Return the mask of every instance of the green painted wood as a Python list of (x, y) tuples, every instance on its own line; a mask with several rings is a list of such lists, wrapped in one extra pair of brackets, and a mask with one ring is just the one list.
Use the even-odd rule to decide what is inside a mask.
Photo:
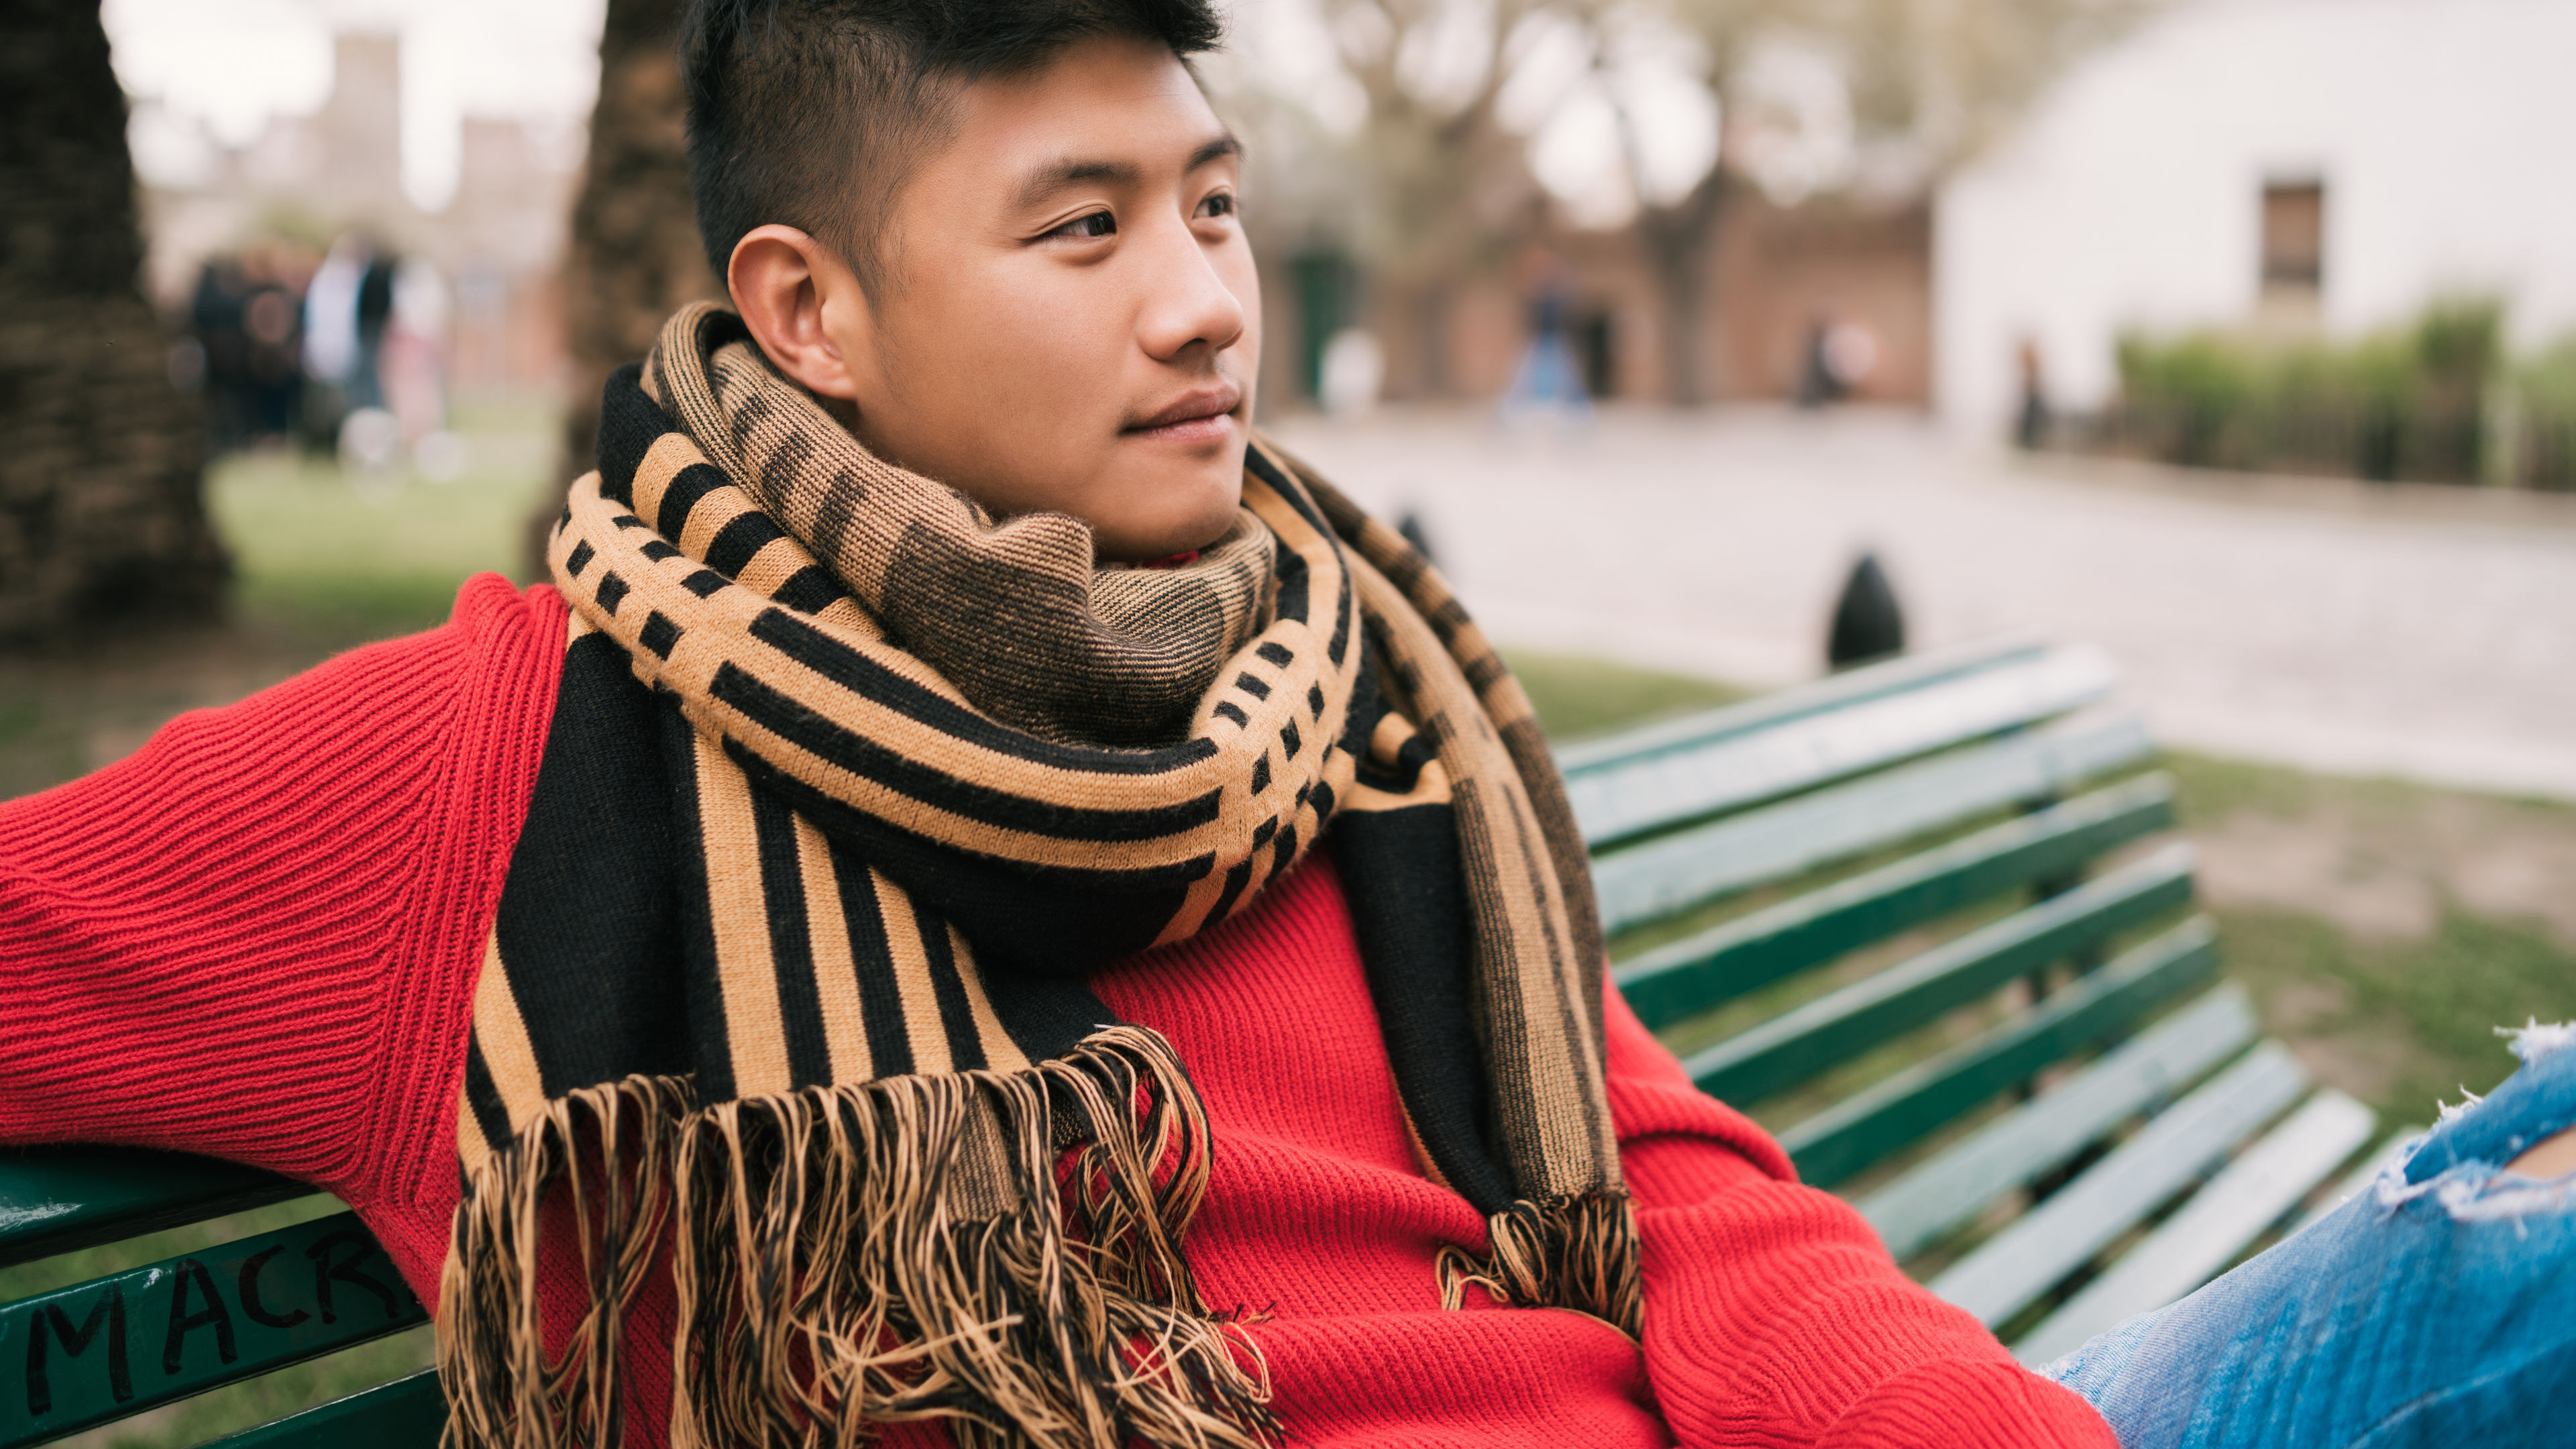
[(2072, 794), (2084, 781), (2149, 757), (2155, 748), (2142, 723), (2133, 716), (2088, 714), (1923, 760), (1595, 857), (1592, 871), (1606, 929), (1615, 933), (1720, 897), (1936, 831), (1991, 811)]
[(2242, 1050), (2258, 1035), (2255, 1013), (2243, 988), (2230, 982), (2101, 1057), (2076, 1076), (1982, 1127), (1878, 1189), (1857, 1204), (1895, 1257), (1905, 1259), (1975, 1219), (1993, 1202), (2059, 1168), (2132, 1117), (2151, 1110)]
[(2225, 1167), (2184, 1205), (2016, 1343), (2013, 1351), (2026, 1365), (2046, 1364), (2123, 1320), (2179, 1300), (2226, 1268), (2259, 1236), (2367, 1142), (2378, 1121), (2372, 1110), (2339, 1091), (2325, 1088)]
[(2214, 930), (2206, 919), (2195, 919), (2130, 951), (1979, 1037), (1892, 1076), (1787, 1130), (1780, 1137), (1806, 1183), (1830, 1189), (2055, 1062), (2121, 1032), (2163, 1004), (2213, 978), (2218, 966)]
[(1614, 979), (1631, 1007), (1650, 1029), (1660, 1027), (1967, 905), (2052, 877), (2070, 876), (2093, 858), (2172, 824), (2173, 782), (2159, 772), (2022, 817), (1640, 954), (1614, 968)]
[(2226, 1158), (2233, 1149), (2307, 1094), (2308, 1078), (2294, 1057), (2278, 1042), (2266, 1041), (2229, 1069), (2157, 1115), (2140, 1132), (1934, 1279), (1930, 1290), (1992, 1327), (2009, 1319)]
[(2051, 647), (2042, 639), (2002, 636), (1941, 650), (1928, 650), (1833, 674), (1731, 704), (1574, 743), (1555, 752), (1560, 770), (1569, 777), (1593, 773), (1655, 754), (1751, 732), (1979, 670), (2041, 657)]
[(354, 1214), (341, 1213), (180, 1258), (169, 1259), (0, 1307), (0, 1401), (0, 1449), (19, 1449), (428, 1321), (403, 1279)]
[(447, 1414), (435, 1371), (424, 1370), (264, 1425), (211, 1441), (199, 1449), (342, 1449), (346, 1446), (361, 1446), (365, 1449), (436, 1449)]
[(2062, 714), (2107, 695), (2116, 676), (2098, 650), (2060, 649), (1885, 696), (1852, 701), (1830, 710), (1681, 747), (1664, 749), (1574, 774), (1567, 781), (1568, 797), (1588, 844), (1605, 846), (1710, 814), (1743, 808)]
[(1736, 1105), (1748, 1104), (1773, 1095), (2084, 947), (2188, 903), (2192, 882), (2192, 855), (2188, 846), (2176, 845), (1923, 953), (1693, 1055), (1683, 1065), (1702, 1090)]
[(0, 1150), (0, 1266), (7, 1266), (316, 1193), (311, 1186), (253, 1168), (187, 1154), (97, 1146), (67, 1146)]

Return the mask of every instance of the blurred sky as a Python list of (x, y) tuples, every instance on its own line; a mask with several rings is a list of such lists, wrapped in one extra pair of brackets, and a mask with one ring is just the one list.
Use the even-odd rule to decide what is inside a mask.
[(103, 0), (117, 74), (130, 94), (159, 99), (182, 116), (202, 117), (225, 144), (251, 140), (269, 113), (307, 113), (321, 104), (332, 83), (331, 33), (351, 28), (398, 32), (403, 37), (403, 181), (407, 193), (427, 210), (442, 207), (456, 184), (461, 116), (470, 111), (576, 124), (586, 119), (596, 88), (598, 39), (605, 0)]

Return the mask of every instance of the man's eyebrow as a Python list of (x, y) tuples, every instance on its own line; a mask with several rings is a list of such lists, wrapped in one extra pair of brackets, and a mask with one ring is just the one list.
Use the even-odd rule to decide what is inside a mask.
[(1222, 158), (1241, 156), (1243, 148), (1238, 138), (1229, 131), (1204, 143), (1192, 153), (1185, 167), (1185, 171), (1194, 171), (1203, 166)]
[[(1070, 158), (1037, 167), (1026, 176), (1018, 192), (1021, 206), (1035, 206), (1056, 191), (1081, 182), (1105, 180), (1117, 184), (1131, 184), (1140, 178), (1140, 169), (1131, 162)], [(1193, 151), (1184, 166), (1185, 174), (1223, 158), (1242, 154), (1242, 146), (1238, 138), (1228, 131), (1203, 143)]]
[(1036, 168), (1028, 174), (1020, 189), (1019, 202), (1024, 206), (1037, 204), (1056, 191), (1083, 181), (1104, 180), (1129, 185), (1139, 177), (1139, 169), (1130, 163), (1096, 160), (1066, 159)]

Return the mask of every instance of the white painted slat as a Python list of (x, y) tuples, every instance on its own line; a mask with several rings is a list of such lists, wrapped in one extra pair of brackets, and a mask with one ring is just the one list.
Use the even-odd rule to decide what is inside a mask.
[(2048, 719), (2108, 695), (2116, 676), (2106, 656), (2091, 648), (2063, 648), (2032, 659), (1948, 679), (1892, 696), (1869, 699), (1778, 725), (1576, 774), (1568, 780), (1569, 799), (1588, 843), (1603, 843), (1720, 810), (1737, 809), (1982, 736)]
[(2308, 1076), (2295, 1058), (2279, 1042), (2265, 1041), (2227, 1071), (2157, 1115), (2139, 1133), (1942, 1274), (1930, 1286), (1935, 1294), (1969, 1311), (1990, 1326), (2006, 1320), (2181, 1190), (2305, 1093)]
[(1554, 752), (1561, 772), (1570, 777), (1614, 767), (1667, 751), (1702, 745), (1870, 699), (1917, 689), (1945, 679), (2039, 657), (2053, 646), (2036, 637), (2004, 635), (1944, 649), (1925, 650), (1831, 674), (1735, 703), (1572, 743)]
[(2182, 1208), (2099, 1277), (2049, 1315), (2013, 1349), (2024, 1364), (2045, 1364), (2131, 1316), (2170, 1304), (2206, 1283), (2310, 1190), (2366, 1143), (2377, 1122), (2372, 1110), (2340, 1092), (2326, 1088), (2222, 1171)]
[(2392, 1133), (2291, 1229), (2289, 1236), (2295, 1236), (2331, 1214), (2344, 1203), (2370, 1186), (2384, 1170), (2401, 1161), (2406, 1149), (2415, 1138), (2430, 1130), (2427, 1124), (2415, 1124)]
[(1906, 765), (1594, 859), (1593, 876), (1606, 928), (1614, 932), (1740, 890), (1911, 837), (1998, 807), (2068, 791), (2090, 777), (2149, 756), (2154, 747), (2141, 720), (2126, 714), (2086, 714), (1955, 753)]
[(1902, 1260), (1974, 1218), (1995, 1200), (2054, 1169), (2124, 1121), (2170, 1095), (2240, 1051), (2256, 1035), (2256, 1018), (2243, 987), (2230, 983), (2103, 1056), (2079, 1074), (1999, 1118), (1884, 1185), (1858, 1205), (1895, 1256)]

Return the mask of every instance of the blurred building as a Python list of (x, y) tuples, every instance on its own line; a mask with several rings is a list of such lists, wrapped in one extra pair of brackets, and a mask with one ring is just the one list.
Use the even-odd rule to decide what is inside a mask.
[(384, 252), (428, 264), (447, 291), (446, 367), (451, 388), (462, 395), (550, 391), (560, 384), (563, 362), (559, 267), (580, 152), (573, 140), (515, 118), (465, 117), (457, 189), (442, 210), (423, 212), (401, 190), (400, 39), (387, 34), (343, 33), (335, 37), (334, 86), (312, 114), (274, 116), (246, 146), (227, 147), (144, 99), (135, 103), (138, 156), (143, 158), (148, 290), (167, 312), (182, 312), (209, 261), (302, 249), (306, 276), (331, 240), (355, 228)]
[(2576, 46), (2576, 4), (2550, 0), (2186, 0), (2066, 76), (2007, 144), (1951, 180), (1938, 195), (1933, 300), (1938, 407), (1945, 418), (1989, 437), (2001, 433), (2023, 402), (2025, 369), (2037, 373), (2056, 407), (2089, 410), (2110, 399), (2119, 334), (2212, 326), (2347, 336), (2401, 321), (2437, 297), (2480, 294), (2503, 299), (2519, 347), (2576, 332), (2576, 196), (2565, 148), (2576, 131), (2576, 89), (2566, 77)]
[[(1820, 331), (1859, 341), (1861, 365), (1842, 396), (1861, 402), (1923, 407), (1931, 399), (1931, 215), (1925, 199), (1836, 195), (1783, 206), (1744, 184), (1731, 193), (1701, 261), (1706, 279), (1693, 337), (1707, 401), (1789, 401), (1799, 397)], [(1487, 269), (1428, 295), (1383, 297), (1336, 257), (1318, 256), (1278, 260), (1265, 280), (1272, 351), (1265, 370), (1297, 378), (1300, 397), (1318, 396), (1320, 354), (1331, 331), (1350, 324), (1368, 328), (1384, 347), (1384, 396), (1395, 401), (1492, 399), (1505, 392), (1531, 335), (1536, 304), (1526, 279), (1507, 268)], [(1586, 391), (1597, 400), (1663, 402), (1672, 395), (1667, 312), (1636, 231), (1557, 228), (1540, 239), (1563, 273), (1565, 326)]]

